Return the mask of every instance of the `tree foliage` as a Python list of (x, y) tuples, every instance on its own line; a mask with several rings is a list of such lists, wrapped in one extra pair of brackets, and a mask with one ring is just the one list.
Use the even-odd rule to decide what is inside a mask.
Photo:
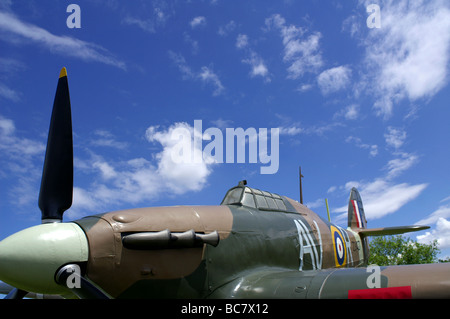
[(370, 251), (369, 264), (375, 264), (379, 266), (398, 265), (434, 263), (438, 261), (437, 256), (439, 252), (437, 240), (428, 245), (426, 244), (421, 244), (416, 241), (404, 237), (400, 235), (395, 236), (384, 236), (371, 238), (369, 244)]

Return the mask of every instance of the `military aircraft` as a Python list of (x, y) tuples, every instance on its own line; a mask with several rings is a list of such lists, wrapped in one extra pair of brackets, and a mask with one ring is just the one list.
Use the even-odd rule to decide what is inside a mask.
[(450, 298), (450, 264), (439, 264), (377, 267), (367, 265), (369, 254), (367, 236), (391, 235), (426, 229), (427, 225), (368, 229), (361, 197), (355, 187), (351, 190), (348, 208), (348, 227), (344, 229), (324, 219), (297, 201), (284, 196), (250, 187), (243, 181), (228, 191), (220, 206), (186, 206), (139, 208), (93, 215), (71, 222), (62, 222), (63, 214), (72, 204), (73, 182), (73, 157), (71, 111), (66, 68), (60, 72), (52, 114), (39, 197), (39, 206), (42, 212), (42, 224), (18, 232), (0, 242), (0, 279), (14, 288), (6, 298), (23, 298), (28, 292), (77, 298), (254, 298)]

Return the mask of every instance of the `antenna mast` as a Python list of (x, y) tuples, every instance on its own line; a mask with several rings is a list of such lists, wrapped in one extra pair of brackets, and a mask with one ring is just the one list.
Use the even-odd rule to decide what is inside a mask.
[(299, 177), (300, 193), (300, 203), (303, 204), (302, 186), (302, 178), (304, 177), (301, 172), (301, 166), (299, 166)]

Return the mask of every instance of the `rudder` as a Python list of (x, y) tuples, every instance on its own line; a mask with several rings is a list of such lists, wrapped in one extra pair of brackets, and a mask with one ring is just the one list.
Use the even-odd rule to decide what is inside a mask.
[(367, 225), (367, 221), (365, 215), (361, 197), (357, 189), (353, 187), (351, 190), (348, 207), (348, 226), (352, 229), (365, 229)]

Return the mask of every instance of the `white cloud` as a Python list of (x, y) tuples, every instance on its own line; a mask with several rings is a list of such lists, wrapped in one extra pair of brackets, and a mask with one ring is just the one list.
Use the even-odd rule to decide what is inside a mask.
[[(36, 159), (40, 159), (44, 157), (45, 151), (45, 145), (40, 141), (22, 137), (17, 134), (15, 125), (13, 121), (0, 115), (0, 181), (4, 178), (8, 182), (7, 193), (10, 198), (12, 203), (16, 205), (18, 210), (22, 210), (27, 205), (36, 203), (38, 195), (37, 187), (39, 187), (38, 182), (42, 173), (42, 167), (38, 167), (35, 163)], [(12, 180), (9, 176), (13, 176)]]
[(191, 67), (187, 65), (187, 63), (184, 57), (180, 54), (174, 53), (173, 51), (169, 51), (168, 53), (170, 58), (175, 65), (176, 65), (183, 76), (183, 79), (188, 79), (196, 77), (194, 71), (192, 71)]
[(359, 112), (359, 105), (355, 104), (351, 104), (353, 105), (349, 105), (345, 110), (344, 118), (351, 120), (355, 120), (358, 118)]
[(287, 70), (289, 79), (296, 79), (302, 76), (306, 72), (317, 72), (319, 68), (323, 65), (322, 55), (321, 55), (319, 42), (322, 35), (320, 32), (315, 32), (306, 37), (304, 36), (307, 30), (293, 25), (287, 25), (285, 20), (280, 14), (275, 14), (265, 20), (265, 25), (269, 30), (273, 28), (278, 29), (284, 46), (284, 53), (283, 60), (290, 64)]
[(424, 244), (429, 244), (435, 240), (437, 240), (439, 249), (443, 249), (450, 248), (450, 221), (444, 218), (439, 218), (436, 223), (436, 228), (431, 231), (427, 232), (423, 235), (416, 236), (418, 242)]
[(144, 19), (133, 16), (129, 14), (126, 15), (121, 22), (122, 24), (129, 25), (135, 25), (144, 31), (150, 33), (156, 33), (158, 28), (165, 26), (166, 23), (170, 16), (168, 5), (163, 2), (152, 2), (152, 12), (145, 12), (146, 11), (144, 8), (144, 14), (147, 18)]
[(294, 126), (285, 127), (283, 126), (278, 128), (280, 129), (279, 134), (282, 135), (294, 136), (299, 134), (304, 133), (304, 129), (294, 125)]
[[(400, 1), (384, 1), (380, 2), (381, 12), (381, 29), (370, 29), (366, 41), (366, 63), (372, 89), (376, 99), (374, 106), (378, 115), (388, 118), (392, 113), (394, 104), (406, 98), (412, 101), (422, 98), (428, 98), (434, 95), (447, 83), (450, 48), (450, 11), (448, 1), (426, 1), (422, 0), (412, 1), (404, 0)], [(363, 5), (367, 5), (368, 1), (362, 1)]]
[(184, 41), (189, 44), (191, 45), (191, 52), (194, 56), (195, 55), (199, 52), (199, 45), (198, 41), (193, 39), (186, 31), (184, 34)]
[(116, 177), (117, 175), (117, 174), (114, 168), (109, 164), (105, 162), (94, 162), (92, 166), (97, 169), (100, 170), (102, 177), (102, 178), (106, 179), (110, 179)]
[(71, 208), (66, 212), (66, 216), (73, 219), (80, 217), (82, 215), (77, 214), (76, 211), (85, 209), (91, 212), (100, 211), (102, 208), (100, 203), (97, 198), (95, 198), (94, 194), (83, 189), (75, 186), (73, 190), (73, 204)]
[(327, 193), (332, 193), (337, 190), (337, 187), (335, 186), (331, 186), (327, 191)]
[(213, 95), (215, 96), (219, 95), (223, 92), (225, 88), (222, 84), (218, 76), (211, 68), (204, 66), (203, 66), (198, 76), (204, 83), (212, 85), (214, 88)]
[[(125, 63), (117, 59), (108, 51), (99, 45), (79, 40), (75, 38), (66, 36), (57, 36), (42, 28), (22, 21), (13, 15), (5, 12), (0, 12), (0, 30), (11, 33), (16, 36), (32, 41), (44, 47), (50, 51), (56, 53), (66, 56), (72, 56), (87, 61), (98, 62), (114, 66), (122, 69), (126, 69)], [(18, 38), (13, 40), (17, 42)], [(9, 40), (6, 36), (4, 39)]]
[(216, 120), (212, 120), (211, 122), (213, 125), (213, 126), (218, 128), (222, 130), (223, 130), (229, 127), (230, 129), (232, 126), (233, 121), (231, 120), (224, 120), (221, 118), (220, 118)]
[[(402, 206), (418, 197), (427, 186), (427, 184), (410, 185), (407, 183), (394, 184), (384, 179), (380, 178), (368, 183), (363, 183), (357, 182), (356, 185), (349, 183), (346, 185), (346, 189), (350, 189), (352, 187), (358, 187), (363, 201), (364, 209), (368, 221), (381, 218), (389, 214), (391, 214), (399, 210)], [(338, 217), (338, 220), (344, 220), (347, 216), (347, 206), (343, 206), (333, 210), (333, 212), (340, 213), (345, 213)]]
[(370, 144), (363, 143), (361, 139), (357, 137), (352, 136), (348, 136), (345, 141), (348, 143), (353, 144), (357, 147), (363, 149), (368, 149), (371, 157), (374, 157), (378, 155), (378, 146), (375, 144), (370, 145)]
[(352, 15), (344, 20), (342, 24), (342, 31), (344, 31), (349, 32), (352, 37), (360, 33), (362, 26), (363, 23), (360, 21), (364, 21), (364, 17), (355, 15)]
[(12, 58), (8, 58), (0, 57), (0, 72), (3, 74), (8, 74), (6, 75), (18, 73), (26, 68), (26, 67), (23, 63), (19, 61)]
[(150, 33), (154, 33), (156, 32), (156, 28), (155, 23), (152, 19), (145, 19), (147, 20), (137, 18), (130, 15), (127, 15), (122, 21), (123, 24), (128, 25), (135, 25), (141, 29), (145, 31)]
[(246, 48), (244, 47), (248, 46), (248, 36), (245, 34), (240, 34), (237, 36), (236, 43), (236, 48), (241, 49)]
[(324, 198), (320, 198), (312, 202), (309, 202), (305, 203), (305, 207), (306, 206), (310, 209), (316, 209), (325, 206), (325, 200)]
[(15, 133), (15, 125), (13, 121), (9, 119), (5, 118), (0, 115), (0, 148), (2, 155), (6, 155), (14, 158), (18, 160), (23, 159), (43, 153), (45, 149), (45, 145), (39, 142), (25, 138), (18, 137)]
[(343, 117), (348, 120), (356, 120), (360, 118), (360, 106), (357, 104), (351, 104), (339, 111), (334, 114), (333, 117), (335, 119), (341, 117)]
[(396, 158), (391, 160), (387, 163), (386, 168), (388, 171), (386, 178), (391, 179), (399, 175), (404, 171), (408, 170), (410, 168), (418, 162), (418, 156), (414, 155), (415, 154), (405, 153), (404, 152), (398, 153), (398, 152), (394, 155), (400, 156)]
[(303, 84), (301, 85), (297, 88), (297, 89), (298, 92), (302, 92), (303, 93), (308, 91), (312, 89), (313, 87), (313, 85), (309, 84)]
[(245, 50), (246, 54), (247, 54), (247, 58), (243, 59), (242, 62), (251, 66), (250, 76), (255, 77), (259, 76), (263, 78), (266, 83), (271, 81), (268, 68), (266, 64), (259, 54), (258, 54), (250, 47), (249, 42), (248, 36), (244, 34), (238, 34), (236, 41), (236, 48), (240, 50)]
[[(0, 80), (7, 79), (12, 75), (14, 75), (25, 68), (24, 64), (17, 60), (10, 58), (6, 58), (0, 57)], [(8, 86), (0, 81), (0, 96), (11, 101), (16, 102), (20, 100), (21, 94), (15, 90), (12, 89)]]
[(365, 186), (361, 191), (361, 195), (364, 199), (364, 207), (368, 218), (374, 219), (384, 217), (384, 216), (395, 212), (407, 203), (415, 199), (427, 186), (427, 184), (410, 185), (406, 183), (397, 184), (392, 186), (387, 182), (380, 179)]
[[(183, 193), (187, 191), (197, 191), (202, 189), (206, 182), (206, 179), (211, 172), (210, 166), (213, 162), (212, 159), (204, 158), (201, 145), (196, 146), (194, 142), (194, 138), (203, 139), (202, 132), (195, 131), (194, 128), (185, 123), (176, 123), (170, 127), (167, 131), (159, 132), (155, 131), (153, 127), (149, 128), (146, 133), (146, 136), (149, 141), (158, 141), (163, 147), (163, 151), (157, 154), (158, 164), (158, 173), (165, 182), (168, 187), (173, 191), (177, 193)], [(189, 160), (178, 163), (173, 162), (173, 154), (178, 151), (180, 147), (184, 149), (190, 148), (192, 152)], [(190, 139), (182, 139), (180, 146), (180, 140), (173, 138), (175, 131), (180, 129), (188, 131)], [(196, 157), (203, 159), (197, 162), (195, 160)]]
[(127, 143), (118, 141), (115, 139), (114, 135), (109, 132), (110, 131), (102, 130), (98, 130), (94, 133), (97, 137), (90, 140), (90, 144), (94, 146), (109, 147), (119, 149), (119, 150), (123, 150), (127, 148)]
[[(98, 174), (101, 179), (84, 188), (78, 186), (74, 188), (74, 197), (73, 206), (68, 214), (69, 218), (78, 218), (88, 211), (103, 210), (121, 204), (136, 204), (156, 199), (163, 194), (170, 196), (199, 191), (206, 185), (208, 177), (212, 172), (213, 159), (203, 157), (201, 146), (193, 142), (195, 138), (203, 138), (202, 134), (186, 123), (175, 123), (167, 129), (163, 130), (156, 126), (151, 126), (146, 130), (145, 137), (150, 143), (157, 143), (162, 146), (162, 150), (153, 156), (152, 161), (142, 158), (136, 158), (123, 162), (108, 161), (98, 155), (91, 153), (92, 157), (84, 167), (89, 169), (90, 173)], [(192, 157), (182, 159), (189, 159), (181, 162), (174, 161), (174, 155), (181, 150), (190, 149)], [(187, 132), (188, 139), (180, 139), (179, 131)], [(194, 159), (199, 156), (204, 159), (200, 161)]]
[(398, 129), (391, 127), (387, 127), (387, 131), (384, 135), (387, 145), (392, 147), (396, 149), (399, 149), (404, 143), (406, 139), (406, 133), (404, 130)]
[(251, 66), (250, 76), (253, 77), (260, 76), (264, 78), (265, 82), (270, 82), (271, 80), (270, 78), (268, 69), (263, 59), (258, 55), (254, 52), (252, 51), (249, 58), (247, 59), (242, 60), (243, 63), (248, 64)]
[(0, 96), (9, 100), (16, 102), (20, 100), (20, 94), (16, 91), (10, 88), (4, 84), (0, 83)]
[(351, 69), (346, 66), (338, 66), (340, 67), (335, 67), (324, 71), (319, 75), (317, 79), (319, 87), (324, 95), (325, 94), (336, 92), (345, 88), (349, 85), (351, 76)]
[(190, 23), (191, 28), (194, 29), (194, 28), (206, 26), (206, 18), (203, 16), (198, 16), (194, 18), (193, 18)]
[[(397, 211), (406, 204), (416, 198), (425, 190), (428, 185), (426, 183), (411, 185), (407, 183), (395, 183), (394, 181), (398, 176), (412, 167), (418, 162), (418, 156), (409, 153), (396, 151), (394, 154), (395, 158), (388, 161), (384, 168), (386, 174), (369, 182), (359, 181), (352, 181), (345, 184), (345, 186), (339, 188), (347, 190), (356, 187), (360, 191), (367, 219), (377, 219), (393, 213)], [(362, 143), (361, 139), (356, 137), (351, 136), (345, 141), (353, 143), (360, 148), (366, 148), (371, 150), (371, 155), (375, 156), (379, 149), (374, 145), (370, 145)], [(347, 206), (343, 206), (334, 210), (334, 212), (343, 213), (338, 218), (339, 222), (343, 220), (347, 217)]]
[(182, 74), (184, 80), (200, 80), (202, 83), (210, 85), (214, 88), (213, 92), (213, 96), (217, 96), (223, 93), (225, 88), (220, 79), (218, 75), (213, 71), (211, 67), (203, 66), (201, 68), (198, 72), (192, 70), (192, 69), (187, 63), (184, 57), (180, 54), (174, 53), (173, 51), (169, 51), (169, 56), (173, 62), (178, 68)]
[[(185, 123), (176, 123), (165, 130), (160, 130), (156, 127), (149, 127), (146, 132), (146, 137), (149, 142), (158, 143), (162, 146), (162, 150), (150, 159), (135, 158), (125, 161), (108, 160), (89, 149), (84, 148), (90, 158), (75, 158), (74, 163), (76, 172), (90, 176), (93, 181), (86, 186), (77, 185), (77, 178), (75, 181), (73, 205), (67, 213), (67, 218), (74, 219), (89, 213), (107, 210), (122, 204), (135, 204), (153, 201), (163, 194), (170, 196), (200, 190), (206, 185), (208, 176), (212, 173), (213, 159), (207, 158), (200, 162), (175, 163), (172, 159), (172, 154), (180, 145), (180, 141), (171, 139), (173, 132), (177, 129), (184, 128), (191, 133), (192, 139), (182, 141), (183, 147), (192, 146), (194, 154), (201, 154), (201, 148), (195, 148), (194, 137), (201, 138), (201, 134)], [(39, 190), (39, 182), (42, 172), (41, 164), (35, 165), (44, 157), (45, 151), (44, 143), (18, 136), (14, 122), (0, 115), (0, 179), (10, 181), (10, 176), (15, 176), (9, 185), (8, 195), (19, 210), (36, 203)], [(110, 132), (98, 130), (95, 135), (105, 138), (113, 138)], [(108, 143), (107, 147), (115, 147), (113, 143)]]
[(450, 218), (450, 205), (445, 205), (441, 206), (427, 217), (417, 222), (417, 224), (429, 225), (432, 224), (436, 223), (440, 220), (439, 219), (445, 218)]
[(219, 27), (218, 34), (222, 36), (226, 36), (236, 29), (237, 26), (235, 21), (233, 20), (232, 20), (225, 25)]

